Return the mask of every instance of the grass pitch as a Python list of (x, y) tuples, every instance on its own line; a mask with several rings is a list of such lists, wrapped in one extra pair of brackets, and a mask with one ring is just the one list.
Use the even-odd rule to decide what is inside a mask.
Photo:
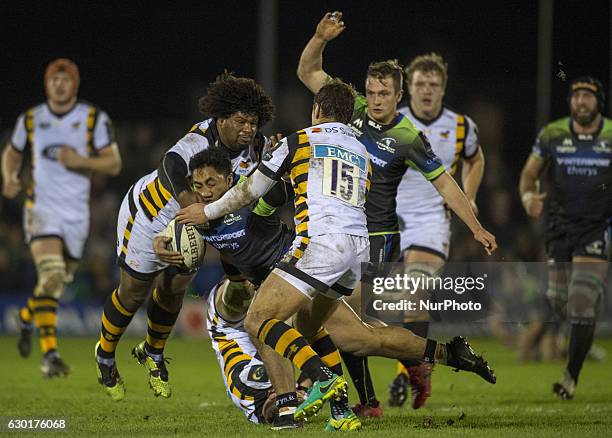
[[(60, 339), (60, 351), (74, 372), (66, 379), (42, 380), (38, 368), (41, 355), (36, 350), (29, 359), (20, 359), (15, 347), (15, 338), (4, 336), (0, 338), (1, 359), (0, 363), (0, 418), (65, 417), (69, 424), (67, 433), (44, 432), (45, 436), (59, 435), (124, 437), (129, 436), (269, 436), (274, 433), (265, 426), (251, 425), (230, 402), (222, 382), (220, 371), (208, 341), (180, 339), (170, 339), (166, 354), (173, 359), (169, 366), (173, 394), (171, 399), (156, 399), (148, 387), (144, 369), (131, 357), (130, 350), (139, 341), (127, 338), (121, 341), (117, 354), (118, 366), (127, 386), (127, 396), (123, 402), (111, 402), (97, 382), (93, 359), (94, 340), (81, 338)], [(573, 401), (561, 401), (552, 397), (551, 383), (561, 376), (563, 363), (523, 364), (516, 360), (514, 354), (490, 340), (473, 340), (474, 349), (484, 353), (496, 371), (499, 383), (491, 385), (472, 374), (454, 372), (443, 366), (436, 366), (433, 377), (433, 394), (424, 408), (414, 411), (406, 406), (402, 408), (385, 408), (383, 420), (365, 420), (360, 436), (417, 436), (422, 437), (497, 436), (610, 436), (612, 432), (612, 363), (610, 357), (600, 363), (586, 362), (576, 396)], [(390, 360), (375, 358), (370, 360), (378, 394), (384, 402), (387, 398), (387, 386), (393, 375), (396, 365)], [(281, 433), (317, 436), (322, 435), (325, 418), (317, 418), (300, 431), (285, 431)], [(596, 344), (612, 353), (612, 340), (597, 340)], [(319, 417), (325, 417), (329, 411), (326, 406)], [(355, 401), (355, 393), (351, 389), (351, 402)]]

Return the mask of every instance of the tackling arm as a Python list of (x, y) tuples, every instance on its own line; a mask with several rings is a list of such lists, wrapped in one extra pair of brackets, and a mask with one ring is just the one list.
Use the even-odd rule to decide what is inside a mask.
[(258, 168), (253, 174), (242, 183), (237, 184), (228, 191), (219, 200), (207, 205), (204, 209), (205, 216), (209, 220), (220, 218), (231, 212), (236, 211), (266, 194), (277, 182), (277, 181), (265, 176)]

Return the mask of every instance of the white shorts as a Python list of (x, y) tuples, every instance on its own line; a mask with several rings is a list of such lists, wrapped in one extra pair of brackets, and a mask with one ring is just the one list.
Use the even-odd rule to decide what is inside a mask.
[(301, 237), (296, 237), (290, 250), (276, 267), (273, 272), (286, 280), (308, 297), (312, 299), (319, 293), (331, 298), (337, 299), (351, 294), (353, 290), (361, 280), (362, 270), (361, 264), (369, 262), (369, 237), (341, 234), (327, 234), (312, 237), (308, 239)]
[(433, 253), (447, 260), (449, 254), (450, 240), (451, 233), (450, 228), (451, 219), (450, 214), (446, 208), (442, 207), (426, 213), (414, 213), (402, 216), (405, 227), (400, 233), (400, 244), (402, 253), (408, 249), (417, 249)]
[(89, 232), (90, 220), (89, 206), (84, 206), (82, 210), (76, 215), (72, 209), (69, 214), (60, 207), (53, 205), (46, 205), (37, 201), (33, 206), (26, 206), (24, 209), (24, 222), (25, 240), (28, 245), (33, 240), (44, 237), (57, 237), (63, 241), (64, 249), (69, 257), (76, 260), (81, 258)]
[(156, 235), (147, 217), (141, 212), (139, 212), (133, 200), (133, 188), (128, 193), (124, 198), (118, 215), (117, 226), (117, 261), (119, 266), (125, 269), (134, 277), (143, 280), (147, 280), (153, 278), (162, 270), (168, 267), (169, 265), (161, 261), (155, 253), (153, 249), (153, 240)]

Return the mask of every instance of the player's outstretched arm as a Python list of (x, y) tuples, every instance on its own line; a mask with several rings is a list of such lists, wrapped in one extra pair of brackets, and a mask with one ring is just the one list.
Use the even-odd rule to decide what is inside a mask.
[(446, 172), (437, 177), (432, 183), (437, 190), (444, 199), (447, 204), (473, 232), (474, 238), (482, 244), (489, 255), (493, 253), (497, 247), (497, 244), (494, 236), (483, 228), (475, 216), (469, 201), (464, 192), (459, 187), (453, 178)]
[(21, 184), (19, 178), (19, 172), (21, 168), (23, 160), (23, 155), (19, 152), (9, 143), (5, 148), (2, 155), (2, 163), (1, 167), (2, 173), (2, 195), (7, 198), (11, 199), (18, 195), (21, 190)]
[(323, 69), (322, 62), (322, 57), (326, 44), (337, 37), (345, 28), (341, 12), (337, 11), (333, 13), (326, 13), (317, 26), (315, 33), (305, 47), (300, 58), (297, 71), (298, 78), (315, 94), (323, 87), (330, 77)]
[(548, 193), (539, 193), (538, 187), (539, 183), (539, 177), (545, 165), (545, 161), (537, 155), (531, 154), (521, 172), (519, 186), (519, 190), (523, 206), (527, 214), (532, 217), (536, 218), (540, 216), (543, 210), (544, 200)]
[(207, 223), (211, 220), (222, 217), (247, 205), (266, 194), (277, 182), (263, 174), (258, 168), (252, 175), (243, 182), (235, 185), (218, 200), (205, 206), (203, 203), (196, 203), (180, 210), (176, 217), (178, 222), (189, 225), (202, 225)]

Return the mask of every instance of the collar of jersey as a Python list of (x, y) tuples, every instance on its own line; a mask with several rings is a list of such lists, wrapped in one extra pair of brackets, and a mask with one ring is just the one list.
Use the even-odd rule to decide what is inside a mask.
[[(394, 120), (390, 123), (385, 125), (378, 122), (370, 117), (366, 110), (366, 125), (372, 127), (378, 131), (383, 132), (384, 132), (396, 126), (401, 120), (404, 116), (400, 113), (398, 111), (397, 115)], [(381, 127), (377, 128), (369, 124), (370, 121), (375, 124), (379, 126)]]
[(59, 119), (61, 119), (72, 113), (76, 108), (81, 101), (77, 100), (70, 110), (62, 114), (57, 113), (53, 111), (48, 102), (44, 103), (48, 110), (50, 114)]
[[(600, 125), (597, 130), (592, 134), (580, 134), (581, 135), (591, 135), (593, 140), (597, 139), (603, 128), (604, 127), (605, 117), (602, 116), (600, 121)], [(573, 138), (574, 138), (578, 141), (584, 141), (580, 139), (578, 134), (574, 131), (572, 123), (573, 121), (571, 115), (568, 119), (568, 121), (569, 129), (571, 133)]]
[(431, 120), (423, 119), (417, 116), (416, 115), (413, 110), (409, 101), (408, 105), (408, 109), (412, 117), (417, 120), (422, 124), (425, 126), (429, 126), (435, 123), (442, 115), (444, 111), (445, 107), (443, 105), (441, 108), (440, 112), (432, 119)]

